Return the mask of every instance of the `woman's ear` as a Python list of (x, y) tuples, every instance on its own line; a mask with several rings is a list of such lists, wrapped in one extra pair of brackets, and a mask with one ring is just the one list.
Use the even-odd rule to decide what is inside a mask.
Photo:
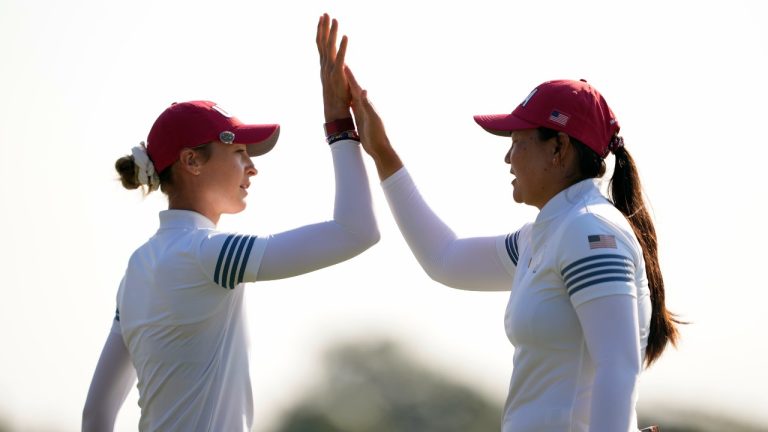
[(179, 160), (180, 166), (184, 171), (194, 175), (199, 175), (201, 165), (199, 157), (196, 151), (190, 148), (186, 148), (181, 150)]
[(569, 135), (562, 132), (559, 132), (556, 137), (556, 141), (553, 150), (553, 164), (557, 166), (563, 167), (566, 163), (569, 156), (573, 150), (572, 144)]

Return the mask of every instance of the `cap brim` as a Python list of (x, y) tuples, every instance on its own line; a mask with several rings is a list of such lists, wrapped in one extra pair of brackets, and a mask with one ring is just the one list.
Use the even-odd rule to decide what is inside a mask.
[(270, 151), (275, 145), (278, 139), (280, 130), (280, 126), (276, 124), (267, 124), (263, 125), (240, 125), (233, 131), (235, 135), (234, 143), (241, 144), (245, 144), (249, 155), (252, 157), (262, 155)]
[(490, 133), (500, 136), (510, 136), (513, 131), (528, 129), (533, 129), (539, 126), (529, 122), (528, 122), (512, 114), (491, 114), (487, 115), (475, 115), (474, 118), (475, 122)]

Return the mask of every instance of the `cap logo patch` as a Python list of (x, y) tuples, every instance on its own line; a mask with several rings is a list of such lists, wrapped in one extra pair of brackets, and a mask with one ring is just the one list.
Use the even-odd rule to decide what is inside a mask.
[(538, 90), (538, 88), (534, 88), (524, 100), (521, 104), (524, 108), (533, 96)]
[(219, 139), (222, 143), (227, 144), (231, 144), (233, 143), (235, 138), (235, 134), (233, 132), (229, 131), (224, 131), (219, 134)]
[(217, 105), (213, 105), (211, 108), (215, 110), (221, 114), (225, 117), (229, 118), (232, 117), (228, 112), (219, 106)]
[(553, 111), (552, 111), (548, 119), (548, 120), (558, 124), (565, 127), (570, 118), (570, 116), (556, 110), (555, 110)]

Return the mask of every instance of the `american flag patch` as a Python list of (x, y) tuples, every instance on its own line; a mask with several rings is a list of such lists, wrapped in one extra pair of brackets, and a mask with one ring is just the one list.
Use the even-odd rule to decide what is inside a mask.
[(616, 249), (617, 247), (616, 243), (615, 236), (611, 235), (588, 235), (588, 241), (590, 249), (607, 248), (611, 248)]
[(549, 117), (549, 120), (561, 125), (561, 126), (565, 126), (569, 120), (570, 117), (567, 115), (558, 111), (552, 111)]

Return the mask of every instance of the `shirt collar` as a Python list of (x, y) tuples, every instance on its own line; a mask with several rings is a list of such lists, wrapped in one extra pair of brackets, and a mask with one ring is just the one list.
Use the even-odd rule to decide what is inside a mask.
[(159, 212), (160, 224), (160, 229), (171, 229), (204, 228), (215, 228), (216, 226), (213, 222), (201, 214), (193, 211), (185, 210), (170, 209)]
[(599, 179), (595, 178), (589, 178), (581, 181), (572, 185), (558, 193), (546, 203), (537, 216), (535, 223), (545, 222), (555, 218), (567, 210), (571, 208), (577, 203), (582, 201), (587, 196), (595, 194), (601, 195), (599, 187)]

